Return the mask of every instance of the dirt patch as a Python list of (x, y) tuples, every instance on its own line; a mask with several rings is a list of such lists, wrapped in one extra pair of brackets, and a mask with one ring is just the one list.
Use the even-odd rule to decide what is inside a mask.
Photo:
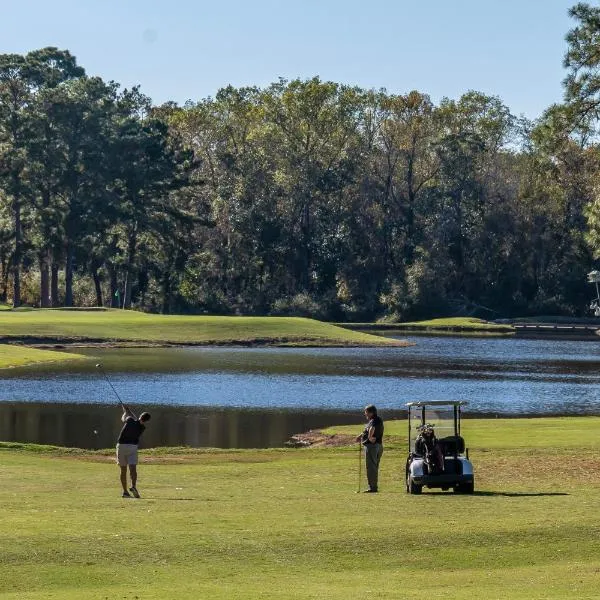
[[(504, 456), (499, 452), (481, 457), (480, 463), (485, 465), (489, 478), (499, 475), (505, 476), (509, 473), (511, 479), (518, 482), (534, 479), (544, 479), (548, 481), (565, 480), (577, 480), (582, 482), (597, 481), (600, 476), (600, 458), (595, 456), (596, 452), (583, 450), (578, 453), (573, 453), (567, 450), (556, 457), (543, 451), (529, 452), (529, 456)], [(473, 451), (471, 456), (476, 468), (479, 455)]]
[(293, 435), (290, 440), (286, 445), (290, 447), (337, 447), (355, 444), (355, 437), (347, 434), (326, 434), (318, 430)]

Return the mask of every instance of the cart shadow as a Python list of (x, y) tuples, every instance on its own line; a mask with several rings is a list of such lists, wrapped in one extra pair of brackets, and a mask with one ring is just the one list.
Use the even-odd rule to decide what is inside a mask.
[(497, 497), (541, 497), (564, 496), (569, 496), (569, 494), (564, 492), (508, 492), (486, 491), (474, 491), (472, 495), (475, 496), (490, 497), (488, 496)]

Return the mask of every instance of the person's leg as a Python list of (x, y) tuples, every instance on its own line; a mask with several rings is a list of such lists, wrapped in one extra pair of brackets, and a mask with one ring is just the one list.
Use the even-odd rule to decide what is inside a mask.
[(377, 491), (378, 485), (378, 444), (370, 444), (365, 446), (366, 456), (366, 467), (368, 484), (371, 491)]
[(132, 487), (136, 489), (137, 479), (137, 465), (133, 464), (132, 463), (129, 467), (131, 479)]
[(381, 459), (383, 452), (383, 446), (380, 444), (375, 444), (374, 448), (375, 460), (375, 478), (374, 476), (375, 487), (374, 489), (378, 490), (378, 473)]
[(128, 493), (127, 488), (127, 468), (126, 464), (125, 466), (120, 465), (120, 479), (124, 493)]
[(135, 498), (141, 498), (137, 490), (137, 475), (138, 453), (138, 446), (132, 446), (130, 455), (128, 459), (131, 478), (131, 486), (130, 491)]
[(117, 443), (116, 450), (116, 457), (117, 463), (120, 468), (120, 479), (123, 491), (123, 493), (128, 495), (127, 488), (127, 458), (125, 450), (123, 446)]

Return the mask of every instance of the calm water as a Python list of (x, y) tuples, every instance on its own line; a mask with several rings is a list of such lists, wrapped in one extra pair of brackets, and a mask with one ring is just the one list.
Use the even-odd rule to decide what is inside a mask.
[[(159, 405), (164, 411), (162, 418), (168, 422), (170, 414), (184, 414), (188, 424), (195, 418), (214, 422), (216, 417), (200, 413), (209, 409), (231, 417), (231, 423), (220, 428), (232, 432), (222, 444), (201, 442), (220, 437), (206, 432), (192, 435), (184, 434), (186, 426), (172, 422), (173, 436), (162, 434), (155, 444), (189, 443), (193, 445), (279, 445), (272, 442), (309, 426), (299, 420), (317, 414), (313, 427), (339, 422), (343, 415), (359, 414), (356, 422), (360, 422), (360, 408), (370, 401), (389, 411), (401, 409), (410, 400), (441, 399), (468, 400), (468, 413), (519, 414), (600, 414), (600, 343), (548, 340), (488, 339), (419, 336), (412, 339), (417, 345), (407, 348), (348, 349), (204, 348), (150, 349), (81, 349), (88, 359), (80, 362), (0, 371), (0, 437), (7, 439), (17, 426), (8, 426), (17, 419), (6, 415), (8, 409), (33, 412), (35, 406), (54, 414), (75, 414), (73, 404), (114, 405), (112, 392), (93, 365), (100, 359), (121, 397), (138, 406)], [(259, 428), (279, 431), (281, 435), (270, 434), (259, 442), (249, 434), (240, 433), (251, 420), (262, 414), (270, 414), (279, 425), (248, 425), (249, 432)], [(285, 427), (280, 424), (287, 410), (294, 416)], [(80, 420), (91, 411), (91, 407), (81, 409)], [(46, 431), (52, 431), (53, 425), (44, 425)]]
[[(356, 412), (330, 411), (257, 410), (231, 409), (209, 409), (194, 407), (147, 406), (143, 407), (151, 412), (152, 419), (140, 442), (143, 447), (176, 446), (235, 448), (256, 448), (281, 447), (294, 434), (334, 424), (357, 424)], [(99, 449), (113, 446), (121, 426), (121, 410), (112, 405), (53, 403), (25, 403), (1, 402), (0, 407), (0, 440), (38, 443), (72, 447)]]

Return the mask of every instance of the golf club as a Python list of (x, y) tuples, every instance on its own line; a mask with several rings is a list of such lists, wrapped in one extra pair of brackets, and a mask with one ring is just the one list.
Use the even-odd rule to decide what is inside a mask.
[(362, 446), (361, 442), (358, 442), (358, 483), (357, 492), (355, 493), (360, 493), (361, 489), (362, 467)]
[(126, 407), (112, 383), (108, 377), (105, 371), (104, 371), (102, 363), (99, 363), (94, 366), (101, 371), (112, 390), (117, 398), (120, 404), (125, 411)]

